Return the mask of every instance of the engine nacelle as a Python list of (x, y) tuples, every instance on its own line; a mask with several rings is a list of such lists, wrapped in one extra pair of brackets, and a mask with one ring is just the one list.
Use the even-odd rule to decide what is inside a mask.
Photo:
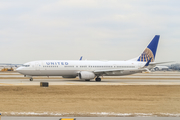
[(82, 80), (87, 80), (94, 79), (95, 78), (95, 74), (92, 72), (87, 71), (83, 71), (79, 73), (79, 78)]

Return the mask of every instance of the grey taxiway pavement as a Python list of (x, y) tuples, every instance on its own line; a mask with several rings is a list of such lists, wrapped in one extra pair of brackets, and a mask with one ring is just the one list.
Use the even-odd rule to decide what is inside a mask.
[(0, 86), (22, 85), (39, 85), (41, 81), (42, 82), (49, 82), (49, 85), (180, 85), (180, 72), (158, 72), (146, 73), (142, 73), (126, 76), (108, 77), (103, 77), (101, 82), (97, 82), (94, 80), (89, 81), (79, 80), (78, 78), (74, 79), (65, 79), (61, 77), (55, 76), (47, 78), (48, 77), (34, 77), (34, 81), (29, 81), (29, 78), (26, 78), (22, 75), (16, 72), (0, 72)]
[(49, 85), (180, 85), (180, 79), (178, 80), (168, 79), (170, 80), (156, 79), (102, 79), (102, 81), (101, 82), (97, 82), (93, 80), (91, 81), (84, 81), (75, 79), (34, 79), (34, 81), (29, 81), (29, 79), (0, 79), (0, 86), (19, 85), (19, 86), (24, 85), (39, 85), (41, 81), (42, 82), (49, 82)]

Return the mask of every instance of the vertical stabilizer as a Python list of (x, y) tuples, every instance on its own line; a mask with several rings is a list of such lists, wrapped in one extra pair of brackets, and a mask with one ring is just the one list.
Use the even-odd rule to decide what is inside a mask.
[(160, 36), (161, 35), (155, 35), (155, 37), (153, 39), (144, 51), (138, 59), (137, 61), (146, 62), (148, 62), (151, 58), (151, 62), (154, 62), (156, 54), (157, 49)]

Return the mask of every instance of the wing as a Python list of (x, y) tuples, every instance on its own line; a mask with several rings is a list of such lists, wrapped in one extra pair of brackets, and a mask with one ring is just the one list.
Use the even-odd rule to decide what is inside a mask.
[(117, 72), (122, 73), (120, 72), (132, 71), (134, 73), (143, 71), (147, 71), (147, 68), (141, 68), (137, 69), (131, 68), (133, 69), (113, 69), (101, 70), (97, 70), (94, 71), (93, 70), (94, 74), (98, 75), (107, 74), (111, 74), (109, 73), (113, 74), (116, 74)]
[(106, 74), (111, 73), (115, 74), (115, 72), (121, 72), (128, 71), (132, 71), (134, 73), (142, 71), (149, 71), (147, 68), (149, 65), (152, 58), (150, 58), (144, 66), (139, 68), (135, 68), (123, 69), (115, 69), (101, 70), (95, 70), (94, 73), (97, 74)]

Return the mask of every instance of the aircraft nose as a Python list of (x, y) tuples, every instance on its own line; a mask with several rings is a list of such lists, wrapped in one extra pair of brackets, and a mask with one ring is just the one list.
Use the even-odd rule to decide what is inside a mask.
[(20, 67), (16, 69), (16, 71), (22, 74), (24, 73), (23, 70), (23, 69), (24, 68)]
[(19, 72), (21, 69), (21, 67), (19, 67), (15, 70)]

